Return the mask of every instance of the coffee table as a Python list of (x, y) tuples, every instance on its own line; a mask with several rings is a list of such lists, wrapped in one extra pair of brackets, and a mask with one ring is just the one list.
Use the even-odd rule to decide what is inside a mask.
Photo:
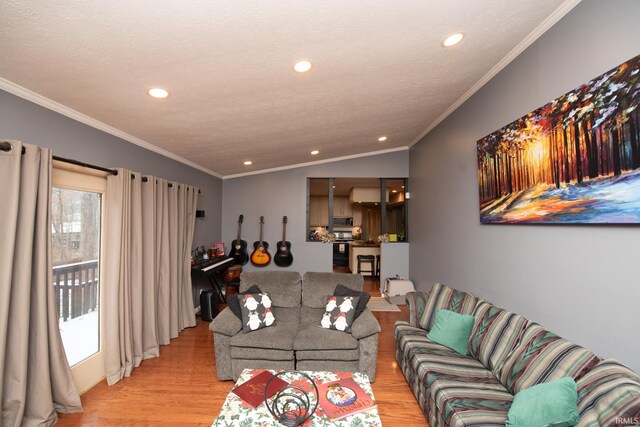
[[(264, 403), (254, 408), (232, 392), (230, 392), (222, 406), (219, 414), (213, 423), (211, 427), (225, 427), (229, 426), (240, 427), (258, 426), (262, 427), (275, 426), (282, 426), (269, 411)], [(319, 406), (313, 416), (302, 425), (306, 427), (332, 426), (347, 427), (353, 425), (360, 425), (370, 427), (377, 427), (382, 425), (376, 406), (365, 412), (358, 413), (331, 423)], [(368, 395), (374, 398), (370, 382), (366, 374), (360, 373), (313, 371), (302, 371), (315, 381), (316, 385), (344, 378), (352, 377)], [(236, 386), (241, 384), (264, 371), (263, 369), (253, 370), (245, 369), (236, 382)], [(288, 373), (281, 378), (290, 383), (300, 378), (294, 374)], [(274, 374), (280, 371), (274, 370), (269, 370)]]

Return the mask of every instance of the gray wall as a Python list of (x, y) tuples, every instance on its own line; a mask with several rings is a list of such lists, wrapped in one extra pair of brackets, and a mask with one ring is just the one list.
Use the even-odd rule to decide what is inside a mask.
[(420, 289), (427, 290), (437, 281), (470, 291), (498, 305), (522, 314), (564, 337), (589, 348), (604, 357), (614, 357), (640, 372), (640, 342), (637, 338), (637, 329), (640, 324), (640, 281), (637, 273), (640, 226), (580, 225), (576, 226), (512, 225), (480, 225), (478, 203), (476, 141), (521, 116), (638, 54), (640, 2), (636, 0), (597, 1), (585, 0), (546, 33), (411, 150), (411, 189), (410, 222), (412, 235), (410, 267), (411, 277)]
[(242, 238), (248, 242), (250, 254), (253, 249), (252, 243), (259, 238), (259, 216), (265, 216), (264, 239), (270, 244), (269, 251), (273, 257), (275, 245), (282, 237), (282, 216), (288, 216), (287, 239), (292, 242), (293, 265), (287, 268), (278, 267), (272, 262), (268, 267), (258, 268), (248, 263), (242, 270), (247, 271), (260, 269), (265, 270), (291, 270), (303, 273), (307, 271), (332, 271), (332, 245), (318, 242), (307, 242), (306, 213), (307, 177), (387, 177), (400, 178), (407, 177), (409, 172), (409, 150), (379, 155), (340, 161), (293, 169), (223, 180), (223, 190), (222, 235), (228, 252), (230, 243), (236, 238), (238, 215), (243, 214), (245, 218), (242, 229)]
[(206, 217), (196, 219), (194, 246), (204, 245), (208, 247), (220, 239), (221, 215), (220, 201), (222, 196), (222, 180), (156, 153), (133, 144), (6, 92), (0, 90), (0, 137), (20, 140), (26, 143), (51, 148), (54, 155), (106, 167), (120, 167), (199, 187), (202, 191), (199, 198), (198, 208), (206, 211)]
[(381, 244), (381, 261), (381, 265), (380, 272), (381, 288), (384, 289), (386, 279), (397, 276), (404, 277), (409, 277), (409, 266), (410, 244), (406, 242), (399, 242), (395, 243)]

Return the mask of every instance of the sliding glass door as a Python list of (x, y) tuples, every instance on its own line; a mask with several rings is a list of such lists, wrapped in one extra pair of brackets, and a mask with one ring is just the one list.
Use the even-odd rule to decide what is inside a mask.
[(54, 169), (53, 180), (51, 214), (53, 284), (60, 329), (65, 351), (78, 388), (82, 392), (99, 382), (104, 376), (103, 358), (101, 350), (101, 274), (102, 216), (106, 178), (65, 170)]

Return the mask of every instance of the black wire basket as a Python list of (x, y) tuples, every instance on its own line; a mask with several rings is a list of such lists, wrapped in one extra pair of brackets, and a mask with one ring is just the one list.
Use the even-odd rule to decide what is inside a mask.
[[(270, 379), (265, 388), (265, 405), (274, 418), (283, 425), (289, 427), (296, 427), (302, 424), (313, 415), (316, 410), (318, 405), (319, 395), (318, 389), (313, 379), (303, 372), (291, 370), (278, 372)], [(300, 386), (289, 384), (282, 389), (275, 395), (270, 404), (267, 396), (267, 392), (272, 381), (277, 377), (281, 377), (292, 374), (308, 381), (312, 387), (311, 391), (307, 392)]]

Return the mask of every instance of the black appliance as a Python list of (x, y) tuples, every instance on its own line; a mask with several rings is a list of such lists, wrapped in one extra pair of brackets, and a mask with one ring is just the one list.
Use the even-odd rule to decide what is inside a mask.
[(335, 238), (335, 242), (333, 244), (333, 266), (349, 266), (349, 247), (350, 243), (353, 239), (352, 232), (350, 231), (334, 231)]
[(337, 227), (349, 227), (353, 226), (353, 217), (334, 217), (334, 226)]
[(349, 266), (349, 243), (345, 241), (341, 242), (337, 241), (333, 243), (333, 266)]

